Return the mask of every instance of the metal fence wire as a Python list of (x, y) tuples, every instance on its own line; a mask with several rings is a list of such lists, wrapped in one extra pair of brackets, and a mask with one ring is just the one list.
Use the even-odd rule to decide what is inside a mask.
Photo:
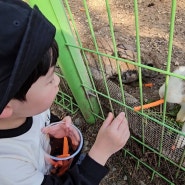
[[(157, 176), (160, 177), (169, 184), (175, 184), (175, 180), (180, 176), (184, 176), (185, 166), (185, 152), (184, 148), (185, 142), (185, 131), (182, 130), (182, 123), (176, 122), (176, 116), (180, 106), (176, 104), (172, 106), (167, 101), (167, 91), (169, 82), (171, 77), (185, 80), (184, 76), (173, 73), (172, 54), (175, 26), (176, 6), (176, 0), (169, 1), (168, 16), (169, 14), (167, 35), (165, 38), (166, 46), (160, 43), (164, 41), (164, 37), (159, 37), (157, 43), (161, 47), (166, 47), (166, 52), (165, 67), (161, 68), (159, 64), (159, 58), (160, 52), (149, 50), (141, 45), (146, 41), (140, 33), (145, 25), (140, 24), (140, 11), (143, 1), (136, 0), (124, 1), (118, 10), (123, 17), (123, 20), (117, 20), (112, 14), (111, 5), (118, 2), (115, 0), (99, 0), (95, 1), (85, 0), (79, 1), (75, 0), (29, 0), (30, 5), (37, 4), (43, 12), (55, 25), (57, 29), (57, 33), (56, 38), (59, 44), (60, 54), (58, 63), (60, 68), (58, 72), (61, 77), (61, 90), (57, 96), (56, 103), (75, 114), (79, 108), (88, 123), (94, 123), (99, 119), (104, 119), (108, 111), (112, 111), (116, 114), (121, 111), (125, 112), (128, 120), (132, 135), (130, 145), (137, 143), (140, 147), (143, 155), (152, 154), (156, 159), (154, 163), (150, 163), (150, 159), (143, 161), (141, 155), (135, 151), (134, 147), (130, 147), (123, 149), (125, 156), (132, 156), (136, 161), (136, 167), (143, 165), (151, 171), (151, 181)], [(143, 109), (143, 105), (159, 99), (159, 87), (165, 83), (164, 104), (159, 106)], [(126, 11), (129, 11), (131, 28), (131, 33), (126, 31), (120, 36), (117, 29), (124, 29), (124, 16), (127, 16)], [(164, 161), (169, 164), (173, 179), (161, 170)], [(91, 7), (93, 3), (102, 8), (97, 11)], [(140, 111), (133, 110), (137, 105), (142, 107)], [(120, 21), (121, 26), (117, 28), (115, 24)], [(124, 3), (132, 8), (128, 10)], [(98, 25), (103, 25), (100, 30)], [(73, 5), (78, 3), (78, 7)], [(149, 34), (147, 39), (151, 39)], [(158, 34), (157, 29), (155, 34)]]

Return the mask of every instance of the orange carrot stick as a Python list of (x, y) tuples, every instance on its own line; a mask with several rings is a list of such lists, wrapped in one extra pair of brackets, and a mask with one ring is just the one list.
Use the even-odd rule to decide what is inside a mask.
[(68, 141), (67, 137), (64, 137), (63, 148), (63, 154), (68, 154), (69, 152), (69, 148)]
[(69, 146), (67, 137), (64, 137), (63, 146), (63, 154), (56, 156), (60, 158), (61, 158), (70, 156), (69, 151)]
[(140, 108), (147, 109), (151, 107), (154, 107), (164, 103), (164, 99), (159, 99), (161, 100), (158, 100), (154, 102), (149, 103), (142, 106), (140, 106), (134, 107), (134, 111), (138, 111), (142, 109)]
[[(62, 167), (64, 168), (61, 168), (59, 173), (62, 174), (66, 171), (67, 168), (68, 170), (68, 166), (69, 166), (71, 162), (69, 161), (58, 161), (53, 164), (54, 168)], [(63, 154), (57, 156), (58, 158), (62, 158), (70, 156), (69, 151), (69, 145), (67, 137), (64, 137), (63, 144)]]
[(143, 87), (153, 87), (153, 83), (147, 83), (143, 85), (145, 86)]

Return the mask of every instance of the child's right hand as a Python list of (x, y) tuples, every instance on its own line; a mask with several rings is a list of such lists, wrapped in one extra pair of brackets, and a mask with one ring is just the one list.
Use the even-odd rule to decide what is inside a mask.
[(89, 152), (89, 156), (92, 158), (97, 162), (102, 165), (105, 165), (106, 162), (110, 156), (119, 150), (123, 147), (124, 147), (126, 143), (130, 136), (130, 133), (127, 120), (125, 117), (125, 115), (122, 111), (115, 119), (113, 119), (114, 117), (112, 113), (109, 113), (108, 116), (101, 127), (98, 133), (96, 140), (94, 144)]

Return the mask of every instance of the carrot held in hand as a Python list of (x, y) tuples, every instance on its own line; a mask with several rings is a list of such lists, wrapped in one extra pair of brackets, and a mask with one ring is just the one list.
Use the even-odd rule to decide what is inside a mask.
[(161, 100), (157, 100), (157, 101), (146, 104), (145, 104), (142, 106), (140, 106), (134, 107), (134, 111), (138, 111), (142, 109), (143, 108), (144, 109), (148, 109), (148, 108), (157, 106), (164, 103), (164, 99), (159, 99)]
[(62, 138), (64, 139), (63, 146), (63, 154), (57, 156), (57, 157), (62, 158), (62, 157), (66, 157), (70, 156), (69, 151), (69, 146), (67, 137)]
[[(53, 174), (57, 174), (55, 175), (59, 176), (63, 175), (70, 166), (72, 162), (73, 158), (72, 158), (68, 160), (65, 160), (57, 161), (55, 167), (54, 165), (54, 170)], [(69, 147), (68, 138), (66, 137), (62, 138), (64, 139), (63, 142), (63, 154), (57, 156), (58, 158), (62, 158), (70, 156), (69, 151)], [(56, 168), (58, 168), (57, 170), (56, 172)]]
[(63, 151), (63, 153), (64, 155), (69, 154), (69, 148), (68, 141), (67, 137), (64, 137)]

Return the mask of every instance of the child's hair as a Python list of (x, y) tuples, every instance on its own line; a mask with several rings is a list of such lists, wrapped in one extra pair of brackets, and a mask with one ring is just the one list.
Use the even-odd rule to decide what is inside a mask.
[(51, 45), (51, 46), (48, 51), (44, 54), (36, 68), (33, 71), (19, 90), (14, 97), (14, 99), (17, 99), (21, 101), (25, 101), (26, 99), (26, 94), (34, 82), (36, 82), (39, 77), (46, 75), (49, 70), (49, 68), (55, 66), (57, 61), (58, 55), (58, 46), (56, 41), (54, 39)]

